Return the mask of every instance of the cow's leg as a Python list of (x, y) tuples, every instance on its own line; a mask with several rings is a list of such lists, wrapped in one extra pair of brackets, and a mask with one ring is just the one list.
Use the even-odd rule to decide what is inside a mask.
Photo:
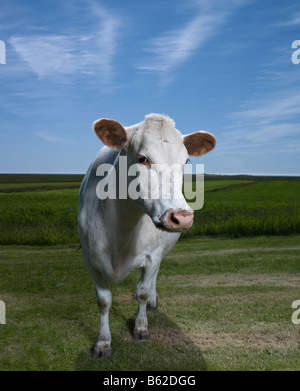
[(155, 279), (159, 268), (159, 264), (154, 266), (152, 262), (147, 266), (141, 268), (140, 272), (140, 276), (136, 291), (136, 297), (139, 303), (137, 316), (136, 316), (134, 332), (133, 333), (133, 339), (136, 340), (148, 339), (149, 337), (148, 325), (147, 314), (147, 305), (148, 299), (150, 295), (153, 279)]
[(100, 314), (100, 324), (98, 336), (92, 352), (92, 357), (107, 356), (111, 356), (111, 336), (109, 326), (109, 311), (111, 306), (112, 300), (111, 292), (108, 285), (102, 278), (99, 274), (93, 273), (93, 279), (95, 287), (97, 302)]
[(149, 296), (147, 300), (147, 310), (156, 310), (158, 306), (158, 298), (156, 290), (156, 282), (157, 276), (159, 269), (158, 269), (153, 278), (150, 287), (150, 291)]

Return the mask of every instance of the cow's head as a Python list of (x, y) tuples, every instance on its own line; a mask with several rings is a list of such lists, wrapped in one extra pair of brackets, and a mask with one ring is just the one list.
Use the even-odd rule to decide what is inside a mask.
[[(129, 188), (132, 184), (133, 174), (138, 167), (139, 175), (139, 198), (135, 200), (141, 209), (151, 217), (153, 222), (157, 227), (167, 231), (179, 232), (190, 228), (193, 223), (193, 211), (188, 205), (182, 193), (183, 168), (189, 156), (200, 156), (212, 150), (216, 143), (215, 137), (209, 133), (200, 131), (184, 136), (176, 129), (173, 120), (168, 117), (157, 114), (150, 114), (139, 124), (124, 128), (119, 122), (109, 119), (100, 119), (94, 122), (94, 129), (97, 135), (106, 146), (122, 151), (121, 154), (127, 155), (127, 169), (129, 173), (128, 180)], [(164, 197), (166, 186), (172, 190), (168, 193), (169, 197)], [(154, 197), (148, 195), (153, 194), (153, 184), (155, 184)], [(151, 183), (151, 193), (149, 189)]]

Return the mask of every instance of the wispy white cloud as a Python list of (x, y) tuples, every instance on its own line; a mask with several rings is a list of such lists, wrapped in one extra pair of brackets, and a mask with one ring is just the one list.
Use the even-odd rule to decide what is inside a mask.
[(200, 0), (194, 2), (196, 8), (196, 16), (189, 21), (186, 25), (175, 30), (169, 31), (162, 36), (152, 39), (146, 46), (144, 50), (152, 55), (145, 60), (144, 64), (138, 66), (138, 69), (149, 72), (155, 72), (160, 74), (162, 84), (168, 84), (173, 79), (172, 71), (186, 61), (208, 40), (219, 32), (221, 27), (225, 22), (236, 7), (245, 4), (246, 1), (237, 2), (231, 0), (227, 1), (225, 5), (219, 0), (210, 0), (210, 2), (204, 2)]
[(223, 156), (227, 158), (238, 155), (245, 156), (249, 156), (251, 153), (252, 159), (256, 159), (257, 155), (259, 155), (259, 158), (264, 158), (271, 154), (272, 155), (276, 154), (277, 156), (288, 155), (298, 155), (300, 152), (300, 143), (291, 142), (289, 138), (281, 139), (279, 143), (275, 138), (274, 142), (270, 141), (270, 140), (266, 143), (265, 141), (258, 139), (257, 142), (250, 142), (247, 140), (244, 141), (240, 139), (238, 140), (233, 138), (230, 133), (227, 136), (227, 143), (219, 140), (218, 144), (218, 148), (214, 152), (215, 157)]
[(280, 23), (280, 27), (281, 26), (285, 27), (284, 26), (288, 27), (289, 26), (293, 26), (300, 25), (300, 13), (296, 13), (296, 14), (292, 16), (289, 20)]
[(15, 36), (11, 37), (10, 42), (14, 48), (14, 49), (28, 64), (33, 71), (37, 74), (39, 78), (43, 78), (51, 76), (70, 75), (88, 69), (90, 65), (82, 54), (79, 46), (81, 42), (80, 37), (57, 35), (36, 35), (32, 36)]
[(228, 149), (240, 148), (244, 149), (262, 147), (265, 153), (285, 152), (289, 154), (299, 152), (300, 132), (300, 114), (299, 110), (300, 104), (300, 92), (288, 89), (273, 97), (265, 97), (261, 99), (254, 100), (246, 104), (247, 108), (237, 112), (232, 113), (228, 116), (232, 122), (226, 131), (226, 137), (227, 141), (223, 143), (223, 148)]
[(300, 108), (300, 93), (293, 91), (283, 91), (279, 96), (273, 97), (265, 98), (261, 100), (256, 100), (248, 103), (251, 107), (251, 108), (239, 111), (231, 114), (231, 118), (240, 119), (244, 121), (254, 120), (264, 124), (267, 123), (273, 122), (279, 119), (283, 119), (295, 115), (299, 115), (300, 113), (299, 106)]
[(154, 39), (150, 42), (150, 44), (145, 50), (153, 54), (154, 58), (149, 65), (141, 66), (138, 68), (149, 71), (160, 71), (164, 72), (168, 71), (176, 65), (178, 65), (188, 59), (197, 48), (215, 33), (215, 23), (219, 24), (221, 19), (223, 19), (223, 15), (199, 15), (190, 22), (184, 27), (177, 30), (166, 33), (165, 36)]
[(34, 132), (34, 135), (45, 141), (53, 143), (57, 143), (62, 144), (72, 145), (77, 144), (75, 140), (68, 138), (52, 135), (47, 132), (43, 131), (38, 131)]
[(13, 48), (24, 60), (28, 64), (30, 68), (40, 79), (49, 78), (53, 78), (58, 81), (63, 81), (68, 82), (70, 76), (81, 75), (95, 75), (104, 81), (110, 81), (113, 75), (113, 58), (116, 51), (117, 39), (120, 25), (120, 21), (116, 16), (111, 14), (105, 9), (97, 3), (91, 1), (87, 2), (89, 11), (93, 16), (92, 21), (83, 34), (69, 34), (68, 32), (60, 34), (41, 34), (22, 36), (12, 36), (9, 41)]

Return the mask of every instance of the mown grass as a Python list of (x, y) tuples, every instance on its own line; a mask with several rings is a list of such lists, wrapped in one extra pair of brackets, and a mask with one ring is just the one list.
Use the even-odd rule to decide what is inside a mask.
[[(221, 177), (209, 176), (205, 181), (205, 194), (204, 207), (200, 210), (195, 212), (194, 224), (192, 229), (182, 234), (182, 239), (204, 235), (217, 236), (240, 237), (264, 235), (277, 235), (296, 234), (300, 233), (300, 204), (299, 200), (300, 186), (300, 181), (295, 178), (272, 178), (262, 179), (247, 177), (225, 177), (222, 181)], [(0, 187), (0, 244), (46, 245), (79, 243), (76, 220), (79, 188), (79, 182), (75, 182), (83, 176), (50, 176), (44, 175), (38, 176), (32, 175), (26, 176), (18, 175), (14, 176), (0, 175), (1, 182)]]
[(120, 285), (112, 285), (113, 302), (110, 314), (113, 354), (110, 358), (91, 360), (90, 350), (96, 338), (98, 327), (98, 313), (93, 286), (84, 264), (81, 253), (75, 246), (0, 246), (0, 299), (6, 303), (7, 325), (0, 325), (0, 370), (175, 370), (300, 370), (300, 327), (291, 323), (292, 302), (300, 298), (300, 236), (263, 236), (256, 238), (227, 239), (223, 238), (193, 238), (178, 242), (175, 248), (162, 262), (157, 282), (159, 298), (159, 311), (149, 313), (150, 340), (142, 342), (132, 341), (131, 336), (138, 303), (133, 299), (138, 273), (133, 271)]

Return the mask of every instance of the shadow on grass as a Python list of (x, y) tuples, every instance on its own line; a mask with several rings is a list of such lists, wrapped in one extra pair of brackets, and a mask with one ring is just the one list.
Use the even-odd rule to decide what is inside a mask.
[(194, 344), (192, 340), (183, 333), (176, 324), (169, 319), (166, 315), (157, 311), (148, 312), (150, 339), (146, 341), (133, 341), (131, 336), (134, 328), (134, 318), (125, 319), (125, 325), (118, 335), (112, 333), (112, 348), (113, 352), (111, 357), (92, 359), (90, 349), (81, 353), (78, 357), (75, 370), (80, 371), (185, 371), (191, 370), (196, 371), (205, 371), (207, 367), (200, 349)]

